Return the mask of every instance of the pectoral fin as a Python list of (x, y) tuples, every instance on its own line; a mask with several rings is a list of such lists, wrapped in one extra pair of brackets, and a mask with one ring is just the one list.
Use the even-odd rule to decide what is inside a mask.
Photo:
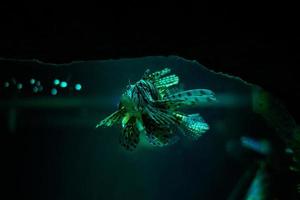
[(140, 135), (140, 131), (137, 126), (135, 118), (130, 118), (130, 119), (126, 124), (123, 130), (123, 131), (120, 136), (119, 141), (122, 146), (127, 150), (131, 151), (135, 149), (140, 140), (139, 135)]
[(121, 109), (119, 110), (118, 110), (107, 117), (101, 121), (96, 125), (96, 129), (97, 128), (101, 126), (107, 126), (109, 127), (116, 123), (118, 123), (121, 119), (123, 114), (123, 110)]

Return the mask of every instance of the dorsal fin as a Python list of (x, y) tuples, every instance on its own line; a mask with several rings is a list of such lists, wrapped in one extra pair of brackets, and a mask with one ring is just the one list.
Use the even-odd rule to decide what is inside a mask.
[(154, 82), (154, 85), (158, 88), (165, 87), (169, 87), (175, 85), (179, 83), (179, 77), (173, 74), (174, 75), (172, 75), (165, 77), (159, 79)]
[(150, 74), (150, 70), (148, 68), (146, 71), (143, 77), (143, 79), (153, 80), (154, 81), (167, 74), (170, 73), (171, 70), (169, 68), (166, 68), (162, 69), (162, 70), (151, 73)]

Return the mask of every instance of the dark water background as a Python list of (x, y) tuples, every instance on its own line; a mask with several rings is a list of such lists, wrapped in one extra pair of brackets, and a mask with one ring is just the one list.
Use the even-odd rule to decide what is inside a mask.
[[(0, 92), (1, 174), (1, 188), (0, 199), (121, 199), (172, 199), (226, 199), (238, 186), (237, 182), (257, 160), (263, 158), (240, 148), (236, 144), (240, 135), (249, 134), (253, 137), (268, 137), (276, 147), (276, 153), (269, 160), (272, 167), (269, 193), (272, 199), (300, 199), (292, 197), (295, 192), (294, 176), (285, 172), (288, 164), (281, 154), (284, 150), (282, 143), (259, 116), (252, 113), (249, 101), (242, 101), (245, 106), (232, 106), (202, 107), (197, 110), (211, 126), (211, 130), (198, 141), (194, 142), (184, 139), (172, 147), (161, 149), (151, 149), (141, 144), (136, 152), (130, 154), (122, 150), (117, 142), (120, 129), (116, 127), (109, 129), (93, 129), (96, 123), (115, 109), (121, 92), (130, 77), (133, 81), (139, 79), (145, 68), (144, 64), (159, 68), (156, 64), (171, 62), (177, 68), (176, 73), (181, 73), (186, 87), (208, 87), (219, 92), (239, 94), (242, 89), (247, 100), (248, 89), (235, 88), (241, 83), (226, 78), (226, 84), (219, 84), (224, 81), (204, 77), (201, 73), (187, 69), (185, 74), (182, 67), (193, 65), (180, 60), (185, 65), (179, 66), (172, 58), (146, 58), (106, 62), (92, 61), (57, 67), (30, 62), (14, 62), (13, 59), (37, 59), (53, 63), (64, 63), (79, 60), (99, 60), (142, 57), (152, 55), (179, 55), (185, 58), (198, 60), (202, 64), (216, 71), (233, 74), (253, 83), (258, 84), (277, 97), (283, 102), (298, 124), (300, 120), (299, 108), (300, 90), (299, 78), (300, 50), (299, 13), (297, 5), (272, 2), (267, 4), (218, 2), (212, 5), (196, 4), (188, 7), (172, 5), (165, 8), (159, 5), (134, 7), (130, 5), (117, 7), (94, 6), (85, 10), (81, 1), (79, 10), (61, 6), (50, 6), (46, 4), (34, 6), (20, 2), (16, 5), (2, 5), (1, 15), (0, 48)], [(33, 76), (42, 81), (44, 92), (33, 94), (31, 85), (24, 85), (22, 92), (16, 93), (16, 88), (4, 91), (2, 83), (14, 77), (24, 83)], [(68, 79), (70, 87), (59, 91), (57, 98), (50, 95), (53, 78)], [(78, 80), (84, 87), (80, 92), (69, 91)], [(28, 99), (21, 98), (22, 96), (33, 97)], [(4, 60), (11, 57), (11, 61)], [(230, 88), (228, 81), (232, 83)]]
[[(252, 87), (239, 79), (212, 72), (196, 62), (173, 56), (168, 57), (150, 57), (130, 59), (76, 62), (64, 65), (53, 65), (32, 61), (13, 61), (1, 60), (0, 64), (8, 69), (7, 73), (1, 75), (1, 83), (12, 78), (25, 84), (22, 90), (1, 87), (1, 124), (3, 157), (5, 169), (6, 191), (13, 196), (20, 196), (32, 199), (165, 199), (226, 199), (231, 195), (240, 178), (260, 157), (235, 145), (241, 136), (250, 136), (258, 138), (267, 138), (274, 143), (275, 148), (282, 149), (282, 144), (260, 117), (252, 112)], [(120, 95), (129, 81), (134, 82), (140, 79), (146, 69), (153, 71), (168, 67), (178, 76), (185, 89), (206, 88), (215, 92), (219, 101), (213, 105), (186, 110), (191, 113), (199, 112), (212, 128), (196, 142), (184, 137), (177, 144), (163, 148), (151, 147), (144, 142), (140, 142), (135, 152), (127, 152), (117, 143), (121, 127), (103, 128), (95, 129), (96, 123), (116, 110)], [(68, 81), (68, 88), (58, 90), (58, 95), (54, 96), (50, 94), (54, 78)], [(41, 81), (44, 88), (42, 92), (34, 94), (28, 80), (33, 77)], [(81, 92), (71, 89), (77, 81), (83, 85)]]

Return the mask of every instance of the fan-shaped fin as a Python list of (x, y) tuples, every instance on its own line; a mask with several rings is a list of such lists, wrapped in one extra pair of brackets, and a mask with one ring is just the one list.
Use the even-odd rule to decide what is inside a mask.
[(149, 143), (154, 146), (157, 146), (161, 147), (171, 145), (176, 143), (179, 139), (179, 137), (178, 136), (173, 134), (171, 135), (160, 135), (156, 133), (157, 134), (146, 134), (146, 137)]
[(166, 68), (162, 69), (162, 70), (151, 73), (150, 74), (150, 70), (147, 70), (144, 76), (144, 79), (153, 80), (154, 80), (154, 81), (167, 74), (170, 73), (171, 70), (169, 68)]
[(149, 117), (153, 120), (158, 124), (175, 124), (177, 121), (176, 117), (174, 116), (172, 112), (165, 110), (157, 108), (150, 106), (146, 106), (144, 112), (149, 115)]
[(126, 124), (123, 130), (123, 131), (120, 136), (119, 141), (122, 146), (126, 149), (130, 151), (134, 150), (141, 139), (139, 137), (140, 133), (136, 125), (136, 120), (135, 118), (131, 118)]
[(195, 139), (197, 139), (207, 131), (209, 130), (209, 126), (203, 119), (199, 114), (190, 114), (192, 115), (182, 116), (182, 120), (181, 125), (186, 131), (185, 130), (184, 134), (192, 137)]
[(179, 77), (173, 74), (174, 75), (172, 75), (165, 77), (161, 78), (154, 82), (154, 84), (157, 88), (168, 87), (175, 85), (179, 83)]
[(199, 105), (203, 103), (208, 103), (215, 102), (216, 100), (214, 93), (208, 90), (204, 90), (198, 89), (200, 90), (193, 90), (185, 91), (171, 95), (167, 96), (162, 100), (158, 100), (154, 101), (154, 105), (160, 107), (168, 109), (177, 109), (181, 107), (197, 105)]

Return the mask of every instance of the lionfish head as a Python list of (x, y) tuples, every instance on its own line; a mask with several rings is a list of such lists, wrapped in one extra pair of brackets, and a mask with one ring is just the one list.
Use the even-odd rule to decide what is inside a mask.
[(124, 109), (128, 112), (134, 112), (135, 110), (135, 105), (133, 101), (132, 100), (132, 92), (134, 85), (128, 84), (130, 85), (127, 85), (125, 92), (122, 94), (119, 105), (119, 109)]

